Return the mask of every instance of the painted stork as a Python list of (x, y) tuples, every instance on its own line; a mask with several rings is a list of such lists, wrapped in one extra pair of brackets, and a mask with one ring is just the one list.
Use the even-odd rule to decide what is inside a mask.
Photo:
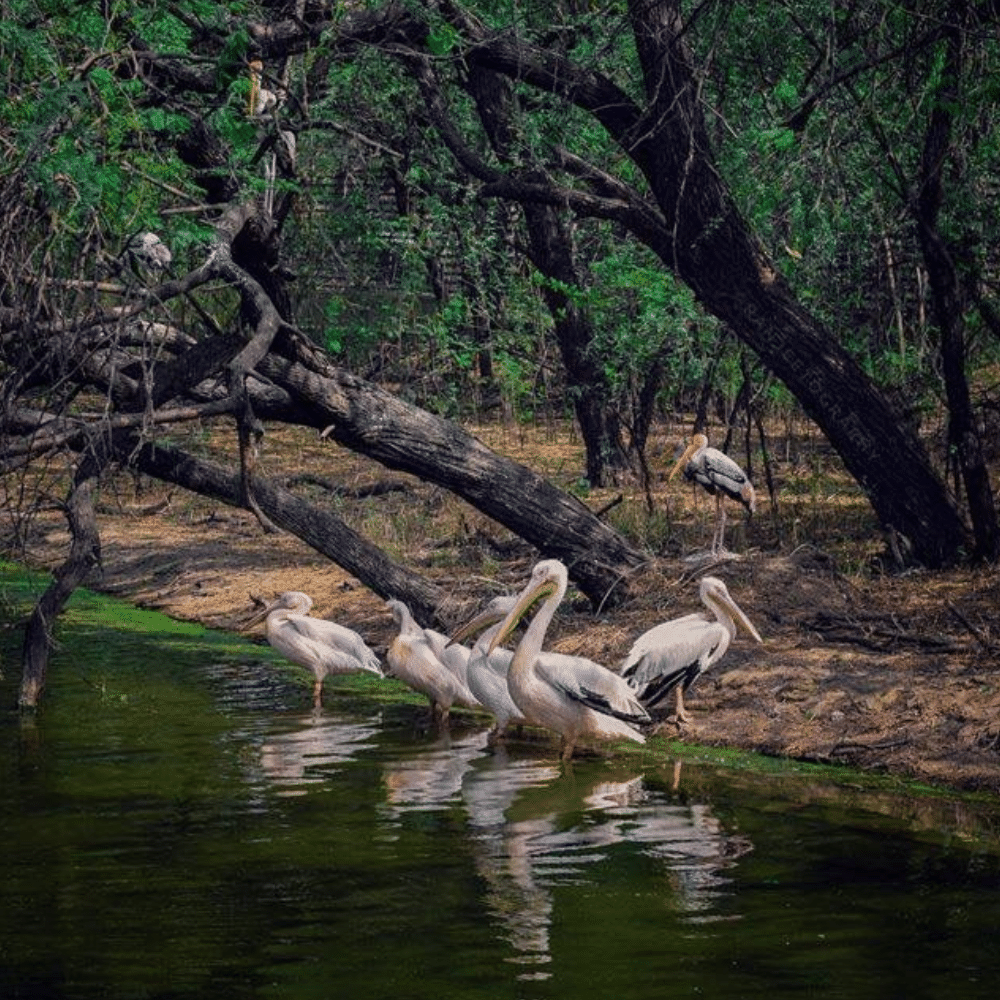
[(723, 495), (739, 502), (752, 514), (756, 508), (756, 495), (750, 479), (738, 464), (718, 449), (709, 447), (706, 435), (697, 432), (675, 464), (668, 477), (669, 482), (683, 466), (685, 478), (699, 485), (716, 498), (716, 520), (711, 549), (712, 556), (724, 551), (724, 536), (726, 516)]

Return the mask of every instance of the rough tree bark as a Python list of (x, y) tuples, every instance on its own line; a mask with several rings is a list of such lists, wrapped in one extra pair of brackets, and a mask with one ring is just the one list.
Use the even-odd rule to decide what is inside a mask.
[(948, 444), (953, 450), (966, 492), (975, 541), (973, 559), (994, 561), (1000, 554), (1000, 532), (989, 474), (970, 396), (965, 367), (966, 351), (964, 328), (965, 304), (953, 250), (940, 230), (938, 219), (944, 195), (943, 176), (949, 157), (953, 117), (961, 99), (960, 87), (963, 40), (970, 19), (967, 3), (958, 3), (952, 6), (952, 20), (944, 26), (946, 52), (939, 89), (935, 97), (926, 132), (921, 167), (919, 188), (911, 204), (931, 290), (935, 321), (940, 333), (940, 350), (944, 382), (948, 403)]
[(95, 463), (86, 456), (80, 465), (66, 505), (66, 514), (72, 537), (71, 551), (67, 559), (54, 573), (52, 581), (36, 604), (25, 631), (22, 653), (22, 677), (18, 700), (21, 709), (35, 709), (44, 688), (52, 645), (52, 630), (54, 623), (71, 595), (100, 561), (100, 543), (93, 500), (97, 469)]
[[(406, 602), (418, 621), (446, 628), (455, 626), (455, 618), (449, 614), (447, 596), (444, 591), (421, 576), (395, 563), (377, 546), (356, 532), (334, 515), (265, 478), (255, 476), (253, 482), (255, 499), (267, 517), (355, 576), (372, 591), (385, 599), (396, 598)], [(115, 450), (120, 461), (150, 476), (236, 507), (246, 508), (241, 474), (172, 447), (143, 443), (133, 432), (118, 436)]]
[(542, 554), (565, 561), (576, 584), (593, 603), (615, 605), (627, 596), (629, 576), (647, 561), (646, 555), (628, 545), (618, 533), (598, 519), (580, 500), (562, 491), (527, 467), (498, 455), (458, 425), (412, 406), (390, 393), (336, 367), (301, 336), (290, 332), (260, 364), (259, 372), (298, 401), (296, 421), (317, 427), (331, 426), (330, 436), (345, 446), (373, 458), (389, 468), (408, 472), (447, 488), (539, 549)]
[[(534, 266), (547, 280), (541, 291), (550, 313), (566, 374), (567, 388), (585, 444), (587, 480), (595, 487), (609, 485), (619, 473), (629, 468), (629, 461), (623, 445), (619, 416), (610, 404), (611, 395), (599, 355), (594, 346), (595, 333), (588, 310), (573, 298), (571, 290), (584, 287), (564, 211), (556, 206), (526, 201), (522, 206), (530, 243), (528, 253)], [(464, 83), (476, 104), (478, 114), (492, 147), (503, 162), (509, 163), (517, 148), (511, 124), (511, 94), (509, 81), (482, 67), (472, 66)], [(418, 68), (427, 93), (433, 79), (426, 64)], [(492, 172), (482, 169), (477, 172), (480, 179), (489, 179)], [(468, 167), (474, 158), (465, 150), (464, 161)]]

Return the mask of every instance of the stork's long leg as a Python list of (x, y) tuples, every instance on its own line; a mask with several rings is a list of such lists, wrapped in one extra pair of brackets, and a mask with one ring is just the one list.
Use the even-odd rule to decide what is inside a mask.
[(679, 723), (685, 723), (690, 721), (690, 717), (686, 711), (683, 700), (683, 685), (678, 685), (676, 689), (675, 708), (675, 714)]
[(721, 493), (717, 493), (715, 498), (716, 510), (716, 518), (711, 550), (712, 555), (717, 555), (724, 547), (724, 537), (726, 514)]

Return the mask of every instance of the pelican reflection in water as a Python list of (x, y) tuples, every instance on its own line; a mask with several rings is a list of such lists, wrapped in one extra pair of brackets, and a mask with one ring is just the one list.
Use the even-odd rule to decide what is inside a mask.
[(357, 719), (335, 714), (324, 713), (295, 720), (297, 727), (266, 734), (260, 747), (259, 760), (260, 776), (275, 787), (281, 796), (296, 796), (306, 794), (310, 786), (327, 781), (334, 770), (354, 759), (361, 752), (374, 748), (382, 726), (381, 715), (373, 715)]
[(437, 735), (430, 745), (416, 753), (399, 753), (391, 760), (387, 760), (382, 769), (382, 779), (386, 794), (385, 802), (380, 811), (385, 815), (395, 819), (408, 812), (422, 812), (445, 809), (460, 801), (464, 775), (475, 759), (483, 755), (486, 749), (487, 735), (481, 728), (457, 736), (447, 731)]
[(528, 967), (519, 979), (545, 979), (545, 966), (552, 960), (550, 932), (557, 915), (555, 890), (562, 886), (601, 885), (607, 877), (601, 866), (618, 864), (622, 849), (632, 848), (663, 867), (670, 890), (667, 905), (696, 923), (729, 918), (720, 914), (719, 899), (728, 889), (727, 867), (750, 848), (748, 840), (728, 833), (706, 804), (678, 802), (673, 793), (648, 789), (642, 776), (620, 772), (609, 778), (603, 766), (586, 775), (589, 765), (566, 774), (535, 760), (517, 760), (502, 746), (496, 753), (476, 759), (466, 771), (462, 788), (477, 871), (487, 884), (485, 900), (500, 933), (514, 951), (508, 961)]

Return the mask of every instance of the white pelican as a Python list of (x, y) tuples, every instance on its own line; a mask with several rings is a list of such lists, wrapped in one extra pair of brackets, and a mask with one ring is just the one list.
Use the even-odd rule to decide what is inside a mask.
[(425, 627), (423, 632), (433, 652), (443, 664), (462, 684), (468, 687), (468, 669), (472, 651), (469, 647), (459, 644), (447, 635)]
[(679, 722), (689, 722), (689, 716), (684, 707), (683, 694), (696, 679), (724, 655), (737, 631), (737, 623), (759, 643), (763, 641), (754, 626), (730, 595), (724, 581), (708, 575), (700, 581), (699, 596), (713, 616), (698, 612), (662, 623), (640, 636), (633, 645), (621, 668), (621, 673), (646, 709), (652, 711), (672, 692), (676, 691), (675, 712)]
[(484, 609), (453, 633), (451, 641), (455, 643), (482, 631), (472, 649), (467, 668), (467, 678), (469, 689), (483, 707), (494, 716), (495, 725), (489, 736), (490, 743), (502, 737), (511, 722), (520, 723), (524, 721), (524, 716), (511, 697), (508, 686), (508, 669), (514, 654), (509, 650), (498, 647), (490, 653), (489, 648), (503, 620), (516, 604), (517, 596), (499, 596), (492, 599)]
[(265, 631), (269, 644), (291, 661), (312, 671), (315, 679), (313, 695), (316, 707), (321, 704), (322, 684), (327, 675), (367, 671), (382, 677), (383, 673), (379, 659), (357, 632), (333, 622), (308, 615), (314, 601), (306, 594), (298, 591), (289, 591), (280, 594), (274, 601), (269, 602), (245, 624), (245, 631), (266, 618)]
[[(440, 725), (446, 722), (453, 704), (471, 708), (478, 707), (478, 702), (460, 677), (448, 668), (435, 651), (433, 643), (425, 630), (418, 625), (405, 603), (395, 599), (385, 602), (400, 631), (389, 647), (386, 656), (390, 669), (390, 673), (429, 699), (433, 716)], [(448, 637), (442, 636), (446, 644)]]
[(645, 737), (634, 726), (651, 720), (624, 679), (603, 666), (581, 657), (549, 653), (541, 657), (545, 633), (567, 589), (568, 576), (566, 568), (559, 560), (544, 560), (535, 566), (530, 580), (492, 640), (488, 652), (492, 652), (508, 638), (517, 624), (539, 601), (543, 602), (534, 616), (516, 649), (508, 671), (508, 686), (512, 698), (529, 723), (561, 734), (563, 741), (562, 760), (569, 760), (579, 739), (583, 737), (606, 739), (627, 738), (643, 744)]
[(716, 511), (716, 523), (710, 552), (715, 555), (724, 550), (724, 536), (726, 516), (722, 493), (740, 503), (752, 514), (756, 508), (756, 494), (748, 476), (735, 461), (717, 449), (709, 447), (706, 435), (699, 433), (693, 436), (691, 441), (670, 472), (668, 482), (683, 466), (685, 478), (698, 484), (715, 497)]

